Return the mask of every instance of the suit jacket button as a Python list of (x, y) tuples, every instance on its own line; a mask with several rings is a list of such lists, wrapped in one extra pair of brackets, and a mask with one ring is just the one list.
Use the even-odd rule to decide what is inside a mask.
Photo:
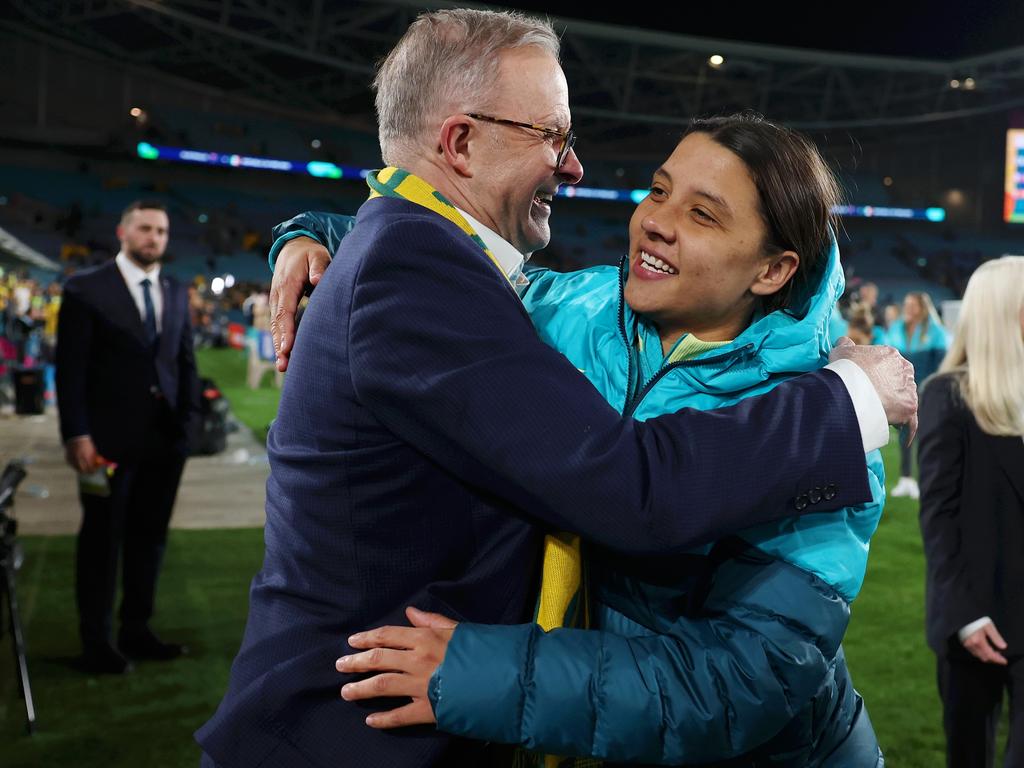
[(816, 487), (808, 492), (808, 499), (812, 505), (820, 503), (822, 499), (822, 492), (820, 487)]
[(834, 498), (839, 490), (835, 484), (830, 484), (825, 487), (823, 494), (823, 498), (826, 500), (830, 500)]
[(802, 494), (797, 496), (794, 502), (794, 505), (797, 511), (802, 511), (808, 506), (809, 502), (807, 494)]

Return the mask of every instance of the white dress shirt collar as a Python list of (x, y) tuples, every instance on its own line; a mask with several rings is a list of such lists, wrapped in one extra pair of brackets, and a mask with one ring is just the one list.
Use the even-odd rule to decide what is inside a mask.
[(141, 321), (145, 322), (146, 313), (144, 292), (140, 282), (148, 278), (151, 282), (150, 295), (154, 310), (156, 325), (158, 333), (162, 331), (163, 311), (163, 292), (160, 280), (160, 263), (155, 264), (149, 271), (143, 269), (132, 261), (122, 250), (116, 257), (115, 261), (120, 273), (139, 312)]
[(119, 251), (115, 259), (117, 265), (122, 275), (128, 284), (132, 286), (140, 284), (142, 280), (148, 278), (154, 287), (159, 287), (159, 279), (161, 264), (157, 263), (147, 271), (131, 260), (124, 251)]
[(508, 242), (495, 232), (481, 223), (462, 209), (457, 208), (494, 256), (500, 267), (520, 296), (530, 283), (523, 273), (523, 267), (528, 259)]

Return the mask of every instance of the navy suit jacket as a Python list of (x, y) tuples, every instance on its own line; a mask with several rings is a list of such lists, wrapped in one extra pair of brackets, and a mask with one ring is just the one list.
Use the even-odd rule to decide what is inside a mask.
[[(163, 301), (160, 336), (155, 352), (147, 346), (140, 314), (114, 259), (99, 266), (76, 273), (65, 282), (59, 316), (56, 361), (56, 381), (62, 439), (89, 434), (101, 455), (116, 462), (132, 461), (153, 445), (153, 427), (182, 452), (186, 452), (189, 434), (198, 412), (198, 387), (186, 288), (163, 272), (160, 279)], [(161, 398), (154, 403), (154, 393)]]
[(397, 199), (377, 198), (364, 203), (343, 251), (319, 283), (301, 323), (277, 419), (270, 431), (265, 563), (251, 586), (249, 620), (224, 701), (196, 737), (208, 755), (224, 766), (246, 768), (473, 765), (481, 746), (426, 728), (376, 732), (362, 722), (372, 707), (341, 701), (338, 688), (351, 678), (334, 672), (334, 660), (350, 650), (345, 640), (351, 632), (383, 624), (405, 624), (403, 608), (409, 604), (467, 621), (510, 624), (530, 619), (544, 527), (575, 531), (608, 547), (635, 555), (678, 552), (775, 517), (810, 487), (836, 484), (838, 495), (813, 511), (844, 507), (870, 500), (862, 441), (852, 403), (839, 378), (828, 371), (802, 377), (734, 407), (710, 412), (685, 411), (640, 423), (621, 417), (566, 359), (540, 341), (517, 295), (482, 252), (458, 228), (425, 208)]

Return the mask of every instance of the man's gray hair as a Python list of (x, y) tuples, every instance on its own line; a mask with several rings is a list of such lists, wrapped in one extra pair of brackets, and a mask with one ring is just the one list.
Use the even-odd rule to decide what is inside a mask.
[(500, 52), (530, 45), (538, 47), (559, 58), (560, 42), (550, 22), (529, 17), (516, 12), (499, 12), (463, 9), (453, 9), (425, 13), (419, 16), (380, 65), (374, 83), (382, 159), (389, 165), (400, 165), (423, 137), (432, 120), (465, 111), (484, 111), (498, 78)]

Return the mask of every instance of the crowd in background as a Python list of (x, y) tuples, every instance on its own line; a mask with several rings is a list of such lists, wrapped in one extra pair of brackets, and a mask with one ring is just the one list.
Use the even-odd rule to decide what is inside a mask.
[[(52, 403), (54, 392), (53, 369), (63, 280), (75, 270), (69, 270), (59, 279), (37, 279), (25, 271), (0, 267), (0, 407), (10, 407), (14, 400), (10, 372), (16, 368), (40, 368), (44, 373), (46, 402)], [(189, 285), (190, 318), (195, 348), (240, 346), (232, 340), (238, 328), (266, 331), (269, 324), (269, 284), (254, 282), (237, 282), (215, 293), (212, 281), (203, 276), (196, 276)]]

